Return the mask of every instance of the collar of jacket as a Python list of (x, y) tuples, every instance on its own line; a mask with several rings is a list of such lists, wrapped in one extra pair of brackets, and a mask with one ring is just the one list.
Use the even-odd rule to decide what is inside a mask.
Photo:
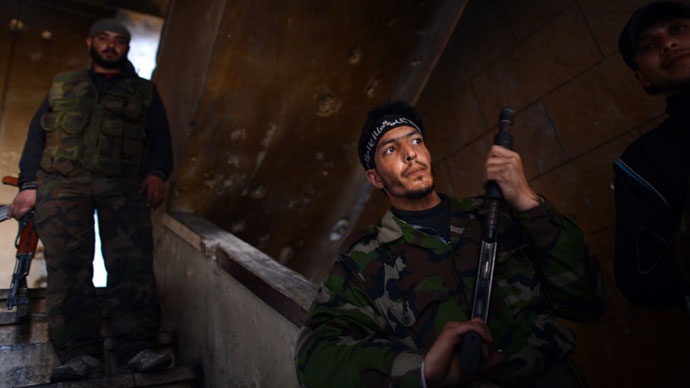
[(683, 93), (667, 97), (667, 106), (666, 111), (670, 117), (685, 122), (690, 122), (690, 92), (686, 93)]
[[(376, 226), (378, 231), (378, 240), (381, 245), (389, 244), (401, 239), (404, 239), (406, 243), (416, 245), (423, 248), (441, 251), (448, 250), (450, 247), (440, 239), (436, 237), (417, 229), (411, 225), (393, 215), (390, 208)], [(455, 244), (459, 239), (470, 219), (474, 218), (477, 210), (481, 207), (483, 200), (480, 198), (471, 198), (457, 199), (452, 197), (448, 197), (450, 206), (451, 244)]]
[[(115, 78), (125, 78), (130, 77), (137, 76), (136, 70), (133, 65), (129, 59), (127, 59), (120, 70), (121, 71), (113, 76)], [(91, 77), (95, 76), (97, 74), (104, 75), (101, 73), (95, 73), (93, 69), (93, 63), (89, 66), (88, 72)]]

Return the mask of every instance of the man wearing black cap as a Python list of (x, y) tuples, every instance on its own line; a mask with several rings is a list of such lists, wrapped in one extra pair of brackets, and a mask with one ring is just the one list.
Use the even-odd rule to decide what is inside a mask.
[(646, 5), (634, 13), (621, 33), (619, 47), (622, 56), (648, 94), (661, 94), (666, 97), (668, 118), (659, 126), (632, 143), (614, 164), (615, 178), (616, 224), (615, 273), (618, 287), (629, 300), (638, 305), (655, 309), (686, 306), (690, 309), (690, 80), (690, 6), (674, 2), (659, 2)]
[[(498, 183), (508, 205), (501, 211), (499, 244), (488, 323), (470, 316), (485, 211), (481, 198), (455, 199), (436, 192), (430, 154), (424, 143), (425, 133), (422, 121), (414, 108), (403, 103), (387, 103), (374, 108), (369, 114), (359, 141), (359, 156), (369, 182), (388, 196), (392, 206), (377, 225), (351, 235), (342, 245), (337, 259), (328, 277), (323, 283), (309, 311), (296, 345), (296, 366), (298, 379), (304, 386), (321, 387), (455, 386), (483, 379), (484, 386), (559, 387), (579, 387), (565, 360), (575, 347), (574, 335), (557, 321), (556, 315), (575, 320), (592, 320), (605, 312), (605, 295), (597, 260), (585, 243), (581, 230), (528, 187), (518, 153), (496, 146), (491, 147), (486, 163), (485, 178)], [(483, 353), (484, 363), (477, 375), (462, 370), (458, 346), (467, 331), (476, 331), (484, 341)]]
[(93, 61), (90, 69), (57, 74), (46, 97), (33, 118), (20, 162), (19, 191), (8, 212), (11, 217), (19, 218), (35, 207), (35, 225), (45, 248), (45, 257), (48, 275), (47, 303), (51, 340), (63, 364), (52, 371), (51, 381), (73, 380), (100, 375), (103, 344), (101, 336), (101, 306), (92, 283), (94, 240), (94, 211), (97, 211), (103, 255), (108, 273), (108, 284), (104, 296), (110, 315), (110, 322), (119, 364), (134, 371), (145, 372), (167, 367), (172, 359), (154, 351), (160, 316), (156, 299), (152, 263), (152, 239), (150, 211), (162, 203), (165, 195), (164, 183), (173, 168), (169, 128), (164, 107), (153, 83), (138, 77), (127, 57), (130, 35), (126, 27), (114, 19), (103, 19), (92, 25), (86, 44)]

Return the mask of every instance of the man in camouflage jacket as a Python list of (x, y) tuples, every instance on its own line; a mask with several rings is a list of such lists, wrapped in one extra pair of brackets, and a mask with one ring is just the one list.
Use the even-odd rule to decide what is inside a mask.
[[(401, 103), (390, 103), (376, 107), (370, 112), (359, 142), (359, 153), (369, 181), (388, 196), (393, 206), (376, 225), (350, 236), (341, 247), (337, 260), (313, 302), (296, 345), (296, 366), (298, 378), (303, 385), (313, 387), (453, 386), (463, 384), (537, 387), (557, 385), (561, 387), (577, 386), (576, 380), (563, 361), (575, 348), (575, 336), (557, 322), (556, 315), (573, 320), (591, 320), (601, 316), (606, 308), (604, 289), (597, 260), (584, 241), (582, 232), (571, 220), (557, 212), (547, 200), (536, 195), (528, 186), (518, 154), (497, 146), (492, 146), (487, 160), (485, 178), (498, 182), (508, 205), (500, 215), (500, 236), (488, 324), (477, 318), (469, 321), (485, 212), (482, 199), (454, 199), (435, 192), (429, 152), (424, 145), (424, 131), (421, 119), (413, 108)], [(484, 363), (478, 374), (463, 373), (458, 348), (464, 333), (477, 331), (484, 341)]]
[(35, 226), (44, 245), (48, 282), (46, 297), (51, 340), (63, 364), (52, 370), (51, 381), (75, 380), (100, 374), (103, 343), (101, 336), (101, 304), (92, 282), (94, 242), (94, 210), (98, 212), (99, 228), (108, 281), (104, 299), (108, 307), (118, 363), (140, 373), (166, 367), (172, 361), (169, 357), (154, 351), (160, 318), (159, 307), (155, 295), (152, 254), (153, 249), (150, 210), (162, 204), (165, 193), (164, 183), (172, 169), (171, 141), (164, 107), (153, 83), (138, 77), (127, 57), (131, 33), (114, 19), (102, 19), (92, 26), (87, 43), (93, 62), (91, 69), (58, 74), (32, 121), (20, 163), (20, 191), (7, 214), (18, 219), (36, 206)]

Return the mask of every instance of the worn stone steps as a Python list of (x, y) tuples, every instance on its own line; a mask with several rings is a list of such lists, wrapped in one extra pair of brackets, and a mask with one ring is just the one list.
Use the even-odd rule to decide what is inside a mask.
[(99, 378), (81, 380), (73, 382), (65, 382), (34, 385), (25, 385), (20, 387), (45, 388), (121, 388), (144, 387), (188, 388), (195, 388), (200, 386), (201, 374), (201, 368), (192, 366), (178, 366), (180, 367), (169, 368), (163, 371), (143, 374), (138, 373), (120, 374), (112, 376), (106, 376)]
[(110, 337), (110, 328), (108, 312), (104, 309), (101, 333), (104, 339), (103, 376), (97, 379), (80, 380), (76, 382), (48, 384), (50, 373), (59, 364), (59, 360), (49, 340), (48, 333), (48, 323), (45, 305), (45, 289), (30, 289), (29, 293), (30, 299), (29, 314), (20, 319), (15, 309), (7, 311), (5, 304), (8, 290), (0, 290), (0, 387), (156, 387), (185, 388), (198, 386), (202, 378), (200, 367), (175, 366), (175, 334), (168, 330), (161, 330), (158, 335), (156, 351), (169, 355), (173, 360), (171, 367), (166, 370), (149, 374), (129, 373), (120, 373), (114, 354), (114, 342)]

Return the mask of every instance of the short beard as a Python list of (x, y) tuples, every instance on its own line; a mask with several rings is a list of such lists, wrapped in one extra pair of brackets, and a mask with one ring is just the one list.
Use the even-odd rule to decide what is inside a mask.
[[(435, 178), (430, 185), (426, 187), (422, 188), (418, 190), (413, 190), (405, 191), (402, 195), (402, 197), (413, 200), (417, 200), (422, 199), (434, 192), (435, 188)], [(392, 193), (391, 188), (386, 179), (382, 179), (383, 189), (382, 191), (388, 196), (389, 195), (385, 193)], [(432, 166), (431, 171), (432, 177), (435, 177), (435, 172)]]
[(117, 60), (113, 61), (106, 60), (100, 56), (93, 46), (92, 46), (90, 50), (90, 54), (94, 62), (98, 65), (106, 69), (119, 69), (123, 68), (127, 60), (126, 56), (123, 56)]
[(418, 190), (408, 191), (404, 193), (404, 197), (408, 199), (414, 200), (418, 200), (424, 198), (430, 194), (435, 190), (435, 183), (433, 183), (429, 186)]

